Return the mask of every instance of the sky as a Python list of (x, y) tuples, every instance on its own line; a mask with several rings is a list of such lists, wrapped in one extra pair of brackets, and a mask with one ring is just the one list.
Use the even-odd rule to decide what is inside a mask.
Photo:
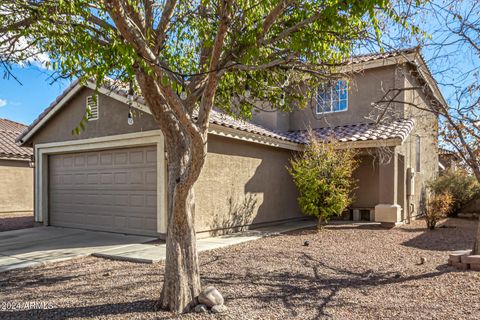
[(21, 84), (14, 80), (12, 77), (8, 78), (3, 75), (0, 79), (0, 118), (4, 118), (25, 124), (29, 124), (47, 107), (56, 99), (69, 84), (68, 80), (57, 81), (51, 84), (52, 79), (49, 76), (50, 72), (47, 70), (34, 65), (22, 67), (17, 66), (13, 68), (12, 72)]
[[(25, 124), (29, 124), (63, 92), (71, 82), (67, 80), (56, 81), (51, 84), (52, 80), (49, 76), (51, 72), (37, 64), (23, 67), (17, 66), (13, 68), (12, 72), (21, 84), (16, 81), (11, 77), (0, 77), (0, 118), (5, 118)], [(466, 71), (476, 68), (480, 65), (478, 54), (468, 53), (465, 48), (454, 46), (447, 47), (435, 45), (435, 43), (444, 41), (445, 39), (452, 40), (445, 31), (441, 18), (425, 15), (420, 15), (417, 22), (420, 27), (432, 36), (432, 38), (422, 52), (434, 76), (439, 83), (442, 92), (449, 103), (454, 103), (455, 89), (451, 83), (460, 83), (460, 75)], [(415, 43), (414, 41), (407, 41), (402, 44), (403, 48)], [(432, 1), (441, 7), (442, 3), (450, 1), (449, 0)], [(465, 83), (473, 81), (469, 79), (462, 79)], [(5, 71), (0, 68), (0, 72)]]

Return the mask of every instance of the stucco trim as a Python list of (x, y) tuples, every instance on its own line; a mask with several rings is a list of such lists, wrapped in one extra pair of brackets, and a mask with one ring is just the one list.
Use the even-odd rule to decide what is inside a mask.
[(358, 141), (346, 142), (342, 142), (338, 143), (338, 149), (355, 148), (355, 149), (374, 148), (391, 147), (395, 146), (399, 146), (403, 144), (403, 140), (399, 138), (396, 138), (392, 139), (372, 140)]
[(164, 138), (161, 130), (153, 130), (149, 131), (110, 136), (70, 141), (39, 144), (35, 146), (34, 154), (37, 161), (34, 174), (35, 179), (35, 201), (34, 205), (35, 211), (35, 221), (48, 224), (48, 155), (53, 154), (111, 149), (126, 147), (156, 145), (157, 151), (157, 231), (160, 233), (166, 233), (167, 221), (167, 202), (166, 191), (167, 185), (164, 146)]

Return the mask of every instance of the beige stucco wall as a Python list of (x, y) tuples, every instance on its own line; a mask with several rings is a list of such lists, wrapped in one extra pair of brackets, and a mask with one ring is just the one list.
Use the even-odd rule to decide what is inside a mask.
[(287, 150), (210, 135), (206, 163), (200, 176), (194, 187), (196, 198), (196, 209), (198, 213), (196, 219), (196, 227), (199, 232), (210, 230), (296, 218), (301, 217), (297, 202), (297, 190), (286, 168), (291, 152)]
[[(283, 220), (301, 216), (296, 201), (297, 194), (294, 184), (286, 169), (290, 155), (290, 151), (258, 144), (209, 135), (208, 152), (206, 162), (200, 177), (194, 187), (196, 199), (196, 220), (197, 230), (200, 231)], [(92, 90), (84, 88), (41, 129), (32, 138), (34, 144), (82, 139), (156, 129), (158, 128), (151, 115), (137, 111), (134, 126), (128, 126), (127, 121), (128, 106), (101, 94), (99, 96), (99, 119), (88, 123), (86, 130), (76, 137), (71, 134), (71, 130), (78, 125), (85, 109), (86, 96), (94, 94)]]
[(360, 155), (358, 158), (359, 163), (357, 168), (354, 172), (353, 178), (356, 180), (356, 188), (353, 193), (353, 201), (351, 205), (352, 208), (374, 208), (378, 204), (379, 186), (379, 164), (374, 155)]
[(8, 213), (23, 212), (33, 212), (33, 174), (34, 170), (30, 165), (29, 161), (0, 160), (0, 215)]
[[(421, 109), (429, 109), (429, 100), (421, 90), (407, 90), (405, 93), (405, 101), (412, 103), (419, 107), (415, 107), (407, 104), (404, 105), (406, 118), (411, 118), (415, 120), (415, 125), (410, 135), (402, 146), (398, 148), (399, 153), (405, 155), (405, 171), (410, 167), (415, 169), (416, 161), (416, 136), (420, 136), (421, 144), (420, 163), (421, 171), (416, 173), (415, 182), (415, 193), (412, 197), (411, 203), (415, 205), (413, 216), (420, 214), (420, 206), (428, 191), (426, 187), (427, 182), (438, 175), (438, 121), (435, 114)], [(405, 78), (405, 88), (411, 88), (420, 86), (417, 79), (410, 74), (410, 67), (405, 66), (404, 70)]]
[(127, 123), (128, 109), (127, 105), (100, 93), (98, 98), (99, 110), (99, 116), (98, 120), (94, 120), (87, 123), (86, 129), (78, 135), (73, 135), (71, 130), (78, 126), (85, 113), (86, 103), (86, 97), (94, 94), (94, 91), (88, 88), (83, 88), (66, 105), (49, 120), (48, 124), (44, 126), (34, 135), (33, 140), (34, 144), (74, 140), (83, 139), (144, 131), (153, 130), (159, 128), (152, 116), (135, 109), (134, 125), (130, 126)]
[[(371, 102), (380, 100), (390, 88), (398, 87), (401, 82), (397, 66), (389, 66), (380, 68), (367, 69), (353, 75), (349, 80), (348, 101), (348, 110), (339, 112), (316, 114), (316, 102), (311, 103), (307, 109), (294, 111), (291, 115), (290, 120), (290, 130), (301, 130), (309, 126), (313, 128), (324, 127), (373, 122)], [(398, 108), (398, 106), (394, 106), (394, 108)]]

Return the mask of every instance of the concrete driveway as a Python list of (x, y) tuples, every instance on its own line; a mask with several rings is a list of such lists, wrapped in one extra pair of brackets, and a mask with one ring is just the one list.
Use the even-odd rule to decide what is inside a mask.
[(38, 227), (19, 230), (0, 232), (0, 272), (47, 263), (71, 259), (78, 257), (86, 256), (108, 250), (117, 249), (128, 246), (154, 240), (156, 239), (152, 237), (125, 235), (112, 233), (91, 231), (76, 229), (53, 227)]

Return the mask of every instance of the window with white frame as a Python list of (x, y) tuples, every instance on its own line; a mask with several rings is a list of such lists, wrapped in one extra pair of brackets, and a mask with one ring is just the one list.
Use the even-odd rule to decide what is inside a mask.
[(93, 95), (95, 96), (87, 96), (86, 100), (86, 104), (87, 116), (88, 121), (97, 120), (99, 116), (99, 114), (98, 95)]
[(334, 81), (326, 82), (319, 86), (318, 90), (317, 101), (318, 99), (316, 114), (345, 111), (349, 108), (348, 107), (348, 81), (344, 80), (336, 80)]

